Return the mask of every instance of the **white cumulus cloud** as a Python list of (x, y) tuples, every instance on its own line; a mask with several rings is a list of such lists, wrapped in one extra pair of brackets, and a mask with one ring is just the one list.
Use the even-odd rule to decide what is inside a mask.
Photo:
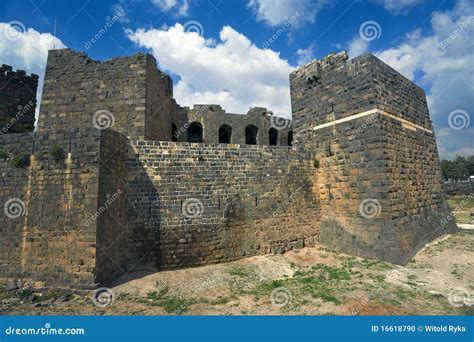
[(180, 16), (188, 16), (189, 4), (188, 0), (152, 0), (153, 4), (159, 7), (159, 9), (163, 12), (176, 11), (176, 14)]
[(278, 53), (268, 49), (261, 49), (257, 47), (246, 37), (229, 26), (224, 26), (220, 33), (219, 41), (206, 39), (195, 32), (186, 32), (183, 26), (178, 23), (166, 29), (139, 29), (135, 31), (127, 31), (128, 38), (140, 46), (150, 49), (156, 58), (161, 69), (179, 75), (180, 79), (175, 88), (175, 97), (181, 105), (191, 106), (197, 103), (210, 103), (221, 104), (228, 112), (241, 113), (246, 113), (251, 106), (262, 106), (274, 111), (283, 111), (290, 114), (290, 101), (288, 76), (292, 69), (288, 62), (280, 57)]
[(406, 14), (408, 9), (423, 2), (423, 0), (376, 0), (377, 3), (382, 4), (387, 11), (395, 15), (404, 14)]
[(10, 22), (8, 23), (0, 23), (0, 63), (10, 65), (15, 69), (23, 69), (29, 74), (34, 73), (40, 76), (37, 94), (38, 103), (37, 112), (40, 104), (44, 75), (48, 51), (53, 48), (64, 48), (65, 46), (60, 40), (49, 33), (41, 33), (31, 28), (25, 29), (22, 24)]
[(286, 21), (297, 12), (302, 15), (301, 16), (300, 22), (294, 24), (297, 26), (307, 22), (312, 23), (315, 21), (317, 15), (325, 5), (330, 4), (330, 0), (249, 0), (248, 5), (247, 5), (255, 14), (258, 21), (264, 21), (271, 26), (276, 26), (280, 25)]
[[(427, 94), (431, 117), (437, 132), (438, 144), (441, 156), (445, 158), (453, 158), (456, 154), (465, 155), (474, 153), (474, 43), (474, 2), (467, 0), (459, 0), (452, 10), (441, 12), (433, 12), (431, 20), (432, 33), (424, 36), (420, 30), (414, 30), (407, 35), (405, 41), (396, 47), (378, 52), (377, 56), (412, 80), (419, 74), (417, 82), (425, 86), (428, 90)], [(449, 114), (457, 110), (462, 110), (468, 114), (471, 124), (461, 129), (454, 129), (449, 126)]]

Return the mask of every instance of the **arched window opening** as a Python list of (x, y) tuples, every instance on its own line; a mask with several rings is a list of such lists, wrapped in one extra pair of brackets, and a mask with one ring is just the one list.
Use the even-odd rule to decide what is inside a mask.
[(228, 125), (224, 124), (219, 129), (219, 143), (224, 143), (228, 144), (231, 143), (232, 128)]
[(257, 143), (257, 136), (258, 128), (254, 125), (248, 125), (245, 129), (245, 138), (246, 144), (256, 145)]
[(293, 138), (293, 131), (289, 131), (288, 134), (288, 146), (292, 146)]
[(172, 124), (172, 128), (171, 126), (172, 133), (171, 131), (172, 135), (172, 136), (171, 140), (173, 141), (177, 141), (178, 137), (178, 132), (177, 127), (173, 122)]
[(200, 143), (203, 142), (203, 129), (201, 124), (197, 122), (192, 122), (194, 123), (191, 123), (188, 129), (187, 137), (188, 142)]
[(271, 127), (269, 131), (269, 145), (277, 145), (278, 137), (278, 132), (275, 128)]

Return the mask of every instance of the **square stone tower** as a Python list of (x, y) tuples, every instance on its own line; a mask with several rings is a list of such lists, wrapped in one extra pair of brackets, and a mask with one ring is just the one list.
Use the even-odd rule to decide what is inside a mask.
[(349, 61), (345, 51), (307, 64), (292, 73), (290, 77), (295, 145), (314, 152), (321, 203), (321, 221), (320, 236), (322, 242), (348, 254), (405, 264), (428, 242), (444, 234), (455, 232), (457, 228), (443, 196), (438, 152), (424, 92), (421, 88), (371, 54), (365, 54)]
[(137, 53), (131, 56), (113, 58), (103, 62), (93, 60), (85, 54), (68, 49), (49, 50), (39, 120), (39, 131), (54, 129), (94, 127), (100, 129), (110, 128), (127, 136), (139, 137), (157, 140), (171, 140), (171, 119), (180, 113), (180, 109), (173, 98), (173, 86), (172, 79), (158, 69), (155, 58), (150, 54)]

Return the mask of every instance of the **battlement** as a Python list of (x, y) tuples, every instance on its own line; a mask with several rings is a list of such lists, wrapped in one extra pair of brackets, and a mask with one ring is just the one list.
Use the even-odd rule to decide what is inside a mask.
[(0, 134), (15, 133), (33, 131), (34, 127), (36, 102), (36, 94), (39, 76), (35, 74), (27, 75), (25, 71), (19, 69), (14, 71), (11, 66), (3, 64), (0, 68)]

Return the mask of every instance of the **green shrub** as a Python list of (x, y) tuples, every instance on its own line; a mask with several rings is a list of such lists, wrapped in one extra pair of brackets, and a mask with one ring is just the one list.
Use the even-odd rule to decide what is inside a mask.
[(314, 159), (313, 164), (315, 168), (319, 168), (320, 164), (320, 163), (318, 159)]
[(21, 152), (21, 153), (13, 157), (9, 162), (11, 166), (19, 168), (20, 167), (25, 167), (29, 165), (29, 161), (30, 157), (28, 153), (26, 152)]
[(7, 152), (3, 149), (0, 149), (0, 159), (6, 159), (8, 156)]
[(56, 161), (57, 162), (63, 159), (64, 159), (64, 151), (57, 145), (53, 145), (49, 150), (48, 152), (52, 159)]

